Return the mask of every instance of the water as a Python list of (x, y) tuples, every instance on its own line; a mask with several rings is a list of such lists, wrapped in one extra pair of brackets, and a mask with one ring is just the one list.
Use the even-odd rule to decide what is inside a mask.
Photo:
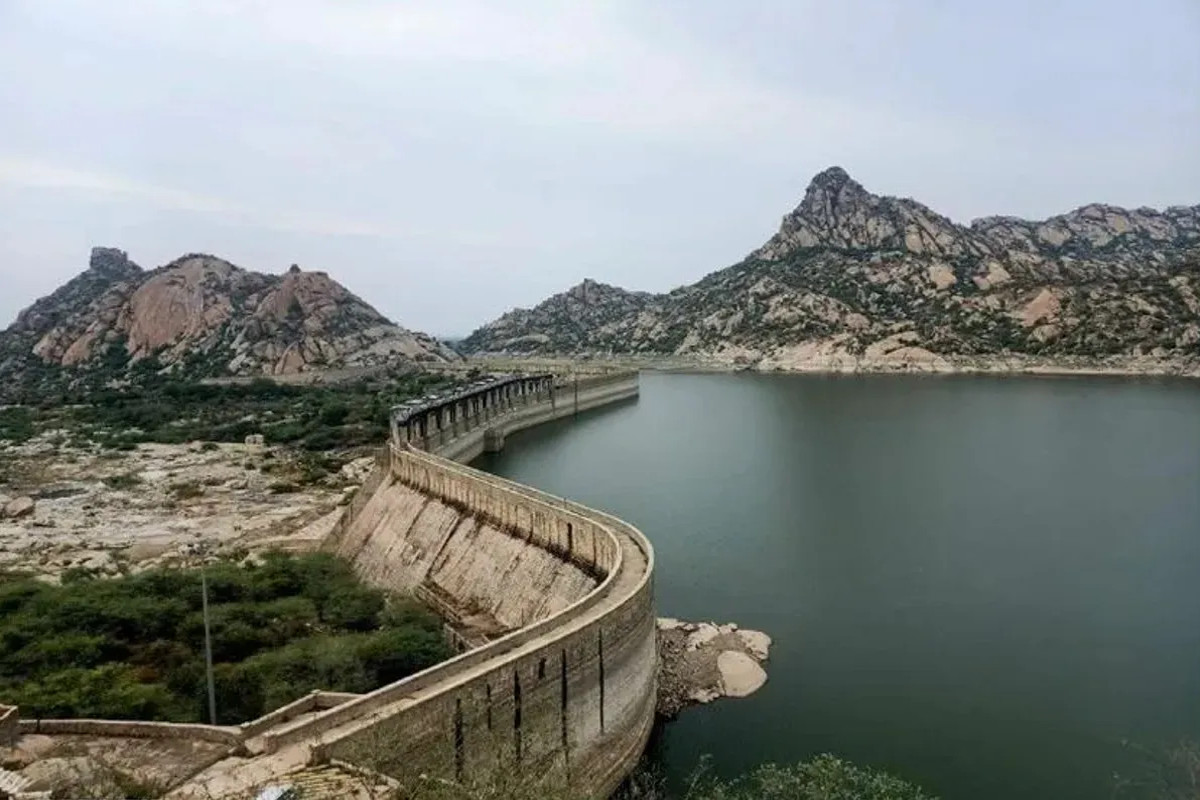
[(656, 594), (659, 613), (694, 620), (734, 621), (774, 636), (767, 685), (753, 697), (691, 710), (666, 726), (652, 754), (676, 782), (709, 753), (718, 772), (729, 776), (764, 761), (791, 762), (825, 751), (892, 770), (948, 800), (1094, 799), (1111, 797), (1114, 773), (1137, 769), (1135, 750), (1200, 736), (1200, 383), (1061, 378), (845, 377), (644, 374), (638, 402), (534, 429), (509, 438), (505, 452), (479, 461), (485, 469), (613, 512), (647, 532), (657, 552)]

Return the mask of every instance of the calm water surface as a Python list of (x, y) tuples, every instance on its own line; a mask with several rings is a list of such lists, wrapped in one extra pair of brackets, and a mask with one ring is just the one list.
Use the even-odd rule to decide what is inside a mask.
[(795, 761), (824, 751), (890, 769), (951, 800), (1098, 799), (1111, 797), (1112, 773), (1132, 768), (1131, 742), (1150, 748), (1185, 737), (1200, 739), (1200, 384), (1183, 382), (957, 377), (842, 377), (643, 374), (640, 400), (510, 437), (505, 452), (479, 462), (486, 469), (615, 513), (647, 532), (657, 551), (656, 595), (659, 613), (696, 620), (734, 621), (774, 636), (767, 685), (753, 697), (692, 710), (666, 727), (652, 754), (676, 781), (709, 753), (718, 772), (731, 775), (764, 761)]

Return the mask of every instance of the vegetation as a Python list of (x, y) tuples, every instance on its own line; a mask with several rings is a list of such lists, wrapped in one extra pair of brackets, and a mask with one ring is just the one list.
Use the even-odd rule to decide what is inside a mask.
[(134, 365), (134, 379), (122, 385), (58, 387), (46, 392), (33, 392), (21, 398), (25, 404), (0, 408), (0, 442), (20, 443), (45, 430), (67, 430), (72, 436), (70, 443), (78, 445), (93, 443), (114, 449), (133, 449), (138, 443), (241, 442), (251, 433), (263, 433), (268, 443), (289, 445), (313, 452), (368, 445), (377, 446), (387, 438), (389, 409), (394, 404), (454, 386), (454, 378), (423, 372), (399, 373), (334, 385), (293, 385), (258, 379), (245, 383), (217, 384), (188, 381), (160, 374), (150, 358)]
[[(897, 776), (869, 766), (857, 765), (827, 753), (790, 765), (764, 764), (741, 776), (728, 780), (715, 777), (705, 759), (681, 791), (671, 791), (653, 767), (638, 769), (613, 796), (621, 800), (815, 800), (934, 800), (924, 789)], [(1141, 768), (1135, 777), (1116, 776), (1112, 797), (1133, 800), (1200, 800), (1200, 744), (1184, 742), (1164, 750), (1139, 750)], [(485, 783), (461, 784), (420, 774), (404, 781), (400, 797), (416, 800), (573, 800), (577, 796), (567, 791), (549, 789), (537, 780), (521, 780), (513, 775), (499, 775)], [(366, 741), (352, 757), (352, 762), (376, 768), (390, 760), (388, 742), (381, 737), (378, 741)], [(362, 783), (371, 797), (369, 780)]]
[(782, 766), (771, 764), (760, 766), (746, 775), (731, 781), (701, 779), (694, 781), (687, 797), (691, 800), (931, 800), (930, 796), (916, 786), (886, 772), (853, 764), (831, 755), (826, 754), (796, 765)]
[[(82, 573), (67, 573), (60, 587), (19, 575), (0, 575), (0, 700), (20, 705), (29, 717), (94, 717), (206, 722), (200, 570), (158, 569), (116, 579), (96, 579)], [(448, 658), (439, 619), (412, 601), (386, 597), (382, 592), (359, 583), (347, 564), (327, 554), (290, 555), (270, 554), (257, 564), (225, 561), (207, 566), (218, 722), (244, 722), (316, 689), (365, 692)]]
[[(670, 798), (681, 800), (934, 800), (920, 788), (886, 772), (854, 764), (827, 754), (792, 765), (765, 764), (734, 780), (717, 779), (707, 769), (704, 761), (682, 792), (668, 790), (660, 777), (647, 770), (637, 770), (613, 796), (622, 800), (655, 800)], [(499, 774), (485, 783), (462, 784), (422, 775), (401, 781), (403, 788), (398, 796), (412, 800), (574, 800), (578, 795), (568, 791), (546, 787), (536, 775), (526, 781), (515, 776)], [(366, 744), (365, 750), (350, 757), (353, 763), (366, 765), (372, 762), (371, 754), (389, 750), (388, 744), (382, 740)]]

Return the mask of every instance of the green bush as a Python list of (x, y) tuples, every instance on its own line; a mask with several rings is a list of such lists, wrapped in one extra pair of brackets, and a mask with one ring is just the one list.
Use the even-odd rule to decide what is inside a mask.
[(39, 384), (22, 393), (20, 387), (11, 388), (20, 404), (0, 409), (0, 440), (23, 442), (40, 431), (55, 428), (70, 430), (75, 440), (89, 440), (112, 450), (131, 450), (144, 441), (174, 444), (202, 440), (202, 449), (211, 449), (219, 442), (242, 443), (248, 434), (262, 432), (269, 443), (299, 446), (311, 452), (381, 444), (387, 435), (388, 410), (391, 405), (456, 385), (455, 378), (424, 372), (398, 372), (347, 384), (308, 386), (280, 384), (262, 378), (246, 384), (217, 385), (200, 383), (146, 369), (133, 365), (129, 384), (121, 387), (81, 382), (69, 383), (55, 390)]
[[(660, 777), (650, 772), (635, 773), (615, 796), (625, 798), (678, 798), (682, 800), (934, 800), (921, 789), (895, 776), (872, 768), (859, 766), (830, 755), (821, 755), (811, 760), (784, 766), (767, 764), (731, 781), (718, 779), (708, 774), (704, 763), (682, 792), (669, 792)], [(519, 772), (496, 772), (483, 782), (460, 784), (422, 774), (410, 775), (404, 762), (396, 759), (393, 743), (382, 737), (359, 740), (349, 758), (354, 762), (402, 776), (402, 796), (414, 800), (492, 800), (499, 797), (508, 800), (581, 800), (582, 795)]]
[(31, 408), (20, 406), (0, 408), (0, 440), (7, 440), (17, 444), (23, 442), (35, 435), (34, 413)]
[[(0, 700), (28, 707), (31, 714), (50, 717), (94, 716), (181, 721), (207, 720), (203, 651), (204, 631), (200, 574), (197, 570), (156, 569), (111, 580), (80, 575), (55, 587), (20, 574), (0, 573)], [(274, 553), (255, 564), (220, 562), (207, 566), (214, 673), (221, 722), (243, 722), (315, 689), (363, 692), (432, 665), (451, 654), (441, 637), (441, 621), (409, 599), (387, 605), (383, 593), (360, 583), (348, 565), (328, 554), (289, 555)]]
[(733, 781), (697, 780), (688, 796), (694, 800), (932, 800), (920, 788), (893, 775), (868, 767), (859, 766), (825, 753), (809, 761), (785, 766), (770, 764), (764, 765)]

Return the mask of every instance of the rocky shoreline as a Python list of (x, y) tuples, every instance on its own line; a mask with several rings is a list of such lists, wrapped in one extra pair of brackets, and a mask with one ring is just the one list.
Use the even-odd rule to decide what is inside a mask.
[(749, 372), (788, 374), (867, 375), (876, 374), (1034, 376), (1088, 376), (1172, 378), (1200, 378), (1200, 360), (1185, 361), (1144, 357), (1115, 357), (1111, 359), (1072, 358), (1046, 359), (1023, 356), (943, 356), (924, 351), (919, 354), (909, 353), (903, 358), (869, 358), (843, 352), (774, 354), (768, 358), (754, 352), (729, 351), (710, 357), (636, 357), (602, 356), (521, 358), (517, 356), (478, 356), (467, 361), (487, 369), (503, 363), (508, 370), (532, 370), (584, 375), (622, 369), (640, 369), (660, 372), (707, 373)]
[(719, 624), (711, 622), (692, 623), (670, 618), (661, 618), (657, 620), (659, 656), (658, 715), (672, 719), (687, 707), (709, 703), (721, 697), (745, 697), (757, 691), (768, 679), (762, 665), (768, 660), (771, 638), (765, 633), (740, 628), (734, 623)]

